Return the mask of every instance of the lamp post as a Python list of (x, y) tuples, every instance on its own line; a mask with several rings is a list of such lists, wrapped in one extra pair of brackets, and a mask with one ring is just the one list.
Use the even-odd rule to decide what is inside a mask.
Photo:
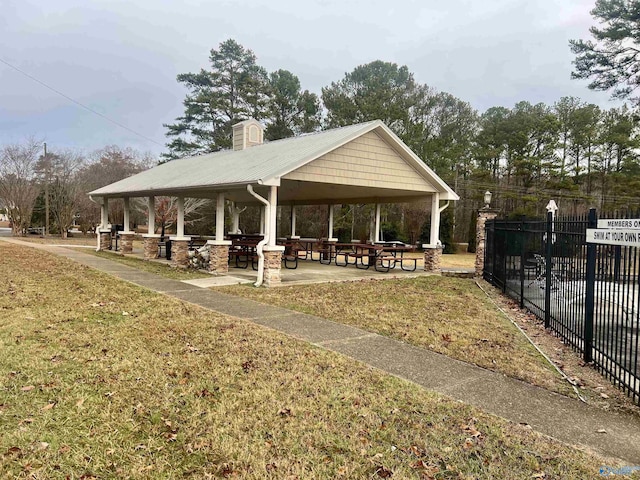
[(485, 208), (490, 208), (491, 198), (492, 200), (492, 194), (491, 192), (487, 190), (484, 194), (484, 198)]

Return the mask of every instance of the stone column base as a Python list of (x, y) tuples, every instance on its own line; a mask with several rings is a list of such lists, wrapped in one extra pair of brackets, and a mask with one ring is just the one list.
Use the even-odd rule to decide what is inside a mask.
[(150, 260), (158, 258), (158, 243), (160, 239), (160, 235), (152, 234), (143, 235), (144, 260)]
[(273, 287), (281, 285), (281, 266), (283, 249), (275, 247), (278, 249), (270, 250), (263, 250), (264, 258), (263, 283), (264, 287)]
[(121, 254), (125, 255), (126, 254), (131, 254), (133, 250), (133, 240), (136, 232), (120, 232), (120, 238)]
[(171, 256), (172, 266), (176, 267), (187, 268), (189, 261), (188, 255), (190, 238), (188, 237), (171, 237)]
[(111, 229), (97, 229), (98, 241), (98, 251), (108, 250), (111, 249)]
[(227, 273), (229, 268), (229, 246), (232, 242), (224, 241), (208, 241), (207, 244), (209, 247), (210, 256), (208, 269), (212, 273)]
[(443, 246), (439, 245), (423, 245), (424, 251), (424, 271), (428, 272), (437, 273), (441, 273), (441, 257), (443, 249)]

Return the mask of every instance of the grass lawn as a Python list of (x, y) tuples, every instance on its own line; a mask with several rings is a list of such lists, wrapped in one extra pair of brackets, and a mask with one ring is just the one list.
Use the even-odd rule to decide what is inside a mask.
[(571, 388), (518, 331), (487, 299), (472, 280), (447, 277), (428, 276), (418, 278), (293, 286), (274, 289), (257, 289), (244, 286), (221, 287), (221, 291), (315, 315), (399, 339), (468, 362), (560, 392), (570, 394)]
[(65, 239), (58, 235), (53, 235), (45, 237), (41, 237), (36, 235), (29, 235), (22, 237), (15, 237), (16, 239), (33, 243), (41, 244), (62, 245), (95, 246), (97, 245), (96, 234), (89, 234), (85, 236), (81, 234), (76, 234), (72, 237), (69, 237)]
[(10, 478), (54, 479), (131, 478), (317, 478), (321, 479), (410, 478), (596, 478), (601, 464), (616, 465), (609, 460), (573, 449), (528, 430), (334, 354), (241, 320), (229, 318), (150, 292), (44, 252), (0, 242), (0, 444), (0, 476)]
[(200, 278), (211, 278), (210, 274), (188, 269), (178, 268), (173, 267), (164, 263), (150, 261), (146, 261), (140, 258), (135, 257), (118, 255), (111, 252), (88, 250), (83, 250), (84, 253), (88, 253), (139, 269), (140, 270), (159, 275), (168, 278), (178, 280), (188, 280)]

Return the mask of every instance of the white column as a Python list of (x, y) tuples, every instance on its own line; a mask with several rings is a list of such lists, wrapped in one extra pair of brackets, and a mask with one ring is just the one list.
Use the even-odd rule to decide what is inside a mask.
[(334, 239), (333, 238), (333, 230), (334, 214), (334, 210), (333, 205), (328, 205), (328, 240)]
[(291, 211), (291, 238), (298, 238), (296, 235), (296, 206), (292, 204)]
[(266, 206), (261, 206), (260, 209), (260, 225), (259, 232), (261, 235), (265, 235), (265, 218)]
[(224, 216), (225, 196), (223, 192), (217, 193), (216, 216), (216, 241), (224, 241)]
[(128, 232), (131, 230), (129, 229), (130, 223), (130, 202), (128, 197), (126, 197), (122, 200), (124, 200), (124, 217), (123, 222), (124, 232)]
[(276, 246), (276, 238), (277, 234), (276, 230), (277, 220), (277, 186), (271, 186), (269, 192), (268, 198), (269, 204), (268, 214), (267, 218), (268, 220), (267, 233), (269, 235), (269, 239), (268, 246)]
[(148, 196), (148, 229), (147, 234), (155, 234), (155, 196)]
[(184, 237), (184, 197), (177, 197), (177, 228), (176, 237), (180, 238)]
[(381, 205), (377, 203), (376, 202), (375, 209), (375, 231), (374, 242), (379, 242), (380, 240), (380, 221)]
[(107, 198), (103, 198), (103, 201), (101, 207), (101, 228), (106, 229), (108, 228), (108, 207), (109, 199)]
[(432, 196), (431, 218), (430, 245), (434, 246), (440, 244), (439, 235), (440, 216), (439, 199), (439, 193), (435, 192)]

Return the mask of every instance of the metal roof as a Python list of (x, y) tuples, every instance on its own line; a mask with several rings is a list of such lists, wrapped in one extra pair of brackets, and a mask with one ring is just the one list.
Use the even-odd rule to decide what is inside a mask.
[(457, 200), (459, 197), (387, 127), (380, 120), (368, 122), (270, 142), (236, 151), (230, 150), (173, 160), (114, 183), (90, 192), (91, 197), (106, 197), (141, 196), (183, 192), (188, 197), (188, 190), (220, 190), (226, 187), (240, 186), (250, 184), (279, 185), (281, 177), (358, 137), (370, 131), (375, 130), (396, 147), (401, 155), (420, 173), (441, 192), (441, 199)]

